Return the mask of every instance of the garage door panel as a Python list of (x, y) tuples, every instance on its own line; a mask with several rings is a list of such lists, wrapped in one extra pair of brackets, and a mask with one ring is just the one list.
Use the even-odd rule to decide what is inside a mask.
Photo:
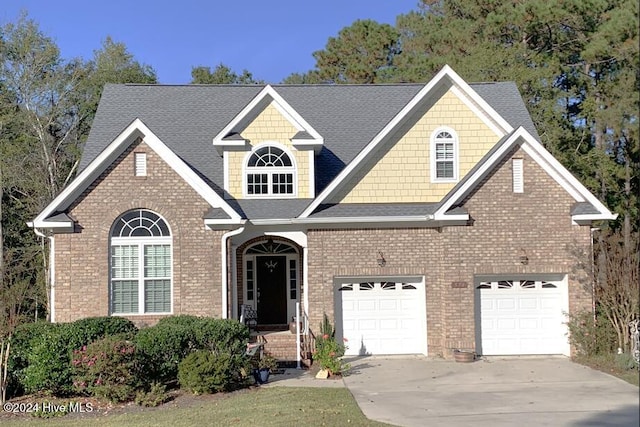
[(515, 310), (516, 306), (516, 303), (514, 299), (510, 297), (511, 298), (501, 298), (496, 300), (495, 302), (495, 306), (494, 310), (501, 310), (499, 311), (508, 310)]
[(391, 300), (380, 300), (379, 305), (380, 310), (390, 310), (397, 311), (398, 309), (398, 301), (397, 301), (393, 299)]
[(358, 309), (359, 311), (366, 310), (374, 310), (376, 309), (375, 300), (364, 299), (363, 300), (359, 300), (357, 303)]
[[(513, 284), (509, 289), (499, 289), (497, 280), (493, 282), (482, 282), (475, 287), (478, 294), (480, 321), (479, 328), (480, 352), (485, 355), (553, 354), (568, 354), (565, 319), (563, 312), (567, 311), (567, 287), (565, 281), (554, 281), (514, 280), (510, 277), (508, 281)], [(545, 283), (550, 284), (555, 287), (541, 287)]]
[(395, 283), (387, 282), (368, 282), (364, 288), (357, 284), (353, 286), (356, 291), (352, 292), (339, 292), (337, 296), (341, 299), (342, 321), (342, 334), (348, 341), (347, 355), (370, 354), (405, 354), (426, 353), (426, 326), (424, 284), (420, 283), (411, 283), (401, 287), (399, 281)]

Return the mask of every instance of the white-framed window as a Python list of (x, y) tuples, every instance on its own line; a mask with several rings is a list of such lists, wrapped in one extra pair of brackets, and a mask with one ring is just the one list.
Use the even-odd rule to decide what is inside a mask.
[(439, 128), (434, 131), (431, 138), (431, 148), (430, 152), (431, 160), (431, 178), (432, 182), (454, 182), (458, 180), (458, 171), (459, 167), (458, 152), (458, 139), (455, 131), (449, 128)]
[(126, 212), (115, 221), (111, 228), (110, 251), (110, 272), (109, 295), (110, 314), (170, 314), (172, 310), (172, 237), (167, 222), (154, 212), (142, 208)]
[(245, 173), (245, 196), (248, 198), (271, 197), (294, 197), (296, 193), (296, 170), (293, 157), (282, 148), (272, 145), (264, 145), (255, 149), (249, 156), (246, 164)]

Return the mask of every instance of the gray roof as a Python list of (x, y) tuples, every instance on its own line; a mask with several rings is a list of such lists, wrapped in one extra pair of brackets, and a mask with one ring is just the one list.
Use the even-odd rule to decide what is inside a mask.
[(244, 199), (236, 200), (227, 200), (231, 206), (245, 219), (289, 219), (297, 217), (312, 201), (312, 199)]
[(578, 215), (597, 214), (602, 213), (594, 207), (591, 203), (587, 202), (577, 202), (572, 206), (571, 211), (571, 215)]
[(400, 216), (424, 216), (435, 213), (440, 203), (344, 203), (340, 204), (321, 204), (310, 217), (377, 217)]
[[(83, 169), (137, 117), (141, 120), (171, 149), (210, 185), (218, 194), (223, 195), (223, 161), (213, 144), (213, 138), (263, 89), (263, 85), (121, 85), (107, 84), (104, 90), (78, 170)], [(273, 85), (274, 89), (324, 138), (324, 144), (316, 159), (316, 194), (320, 193), (338, 174), (424, 86), (423, 84), (392, 84), (388, 85)], [(537, 133), (515, 84), (507, 82), (471, 84), (472, 88), (515, 128), (521, 125), (537, 138)], [(233, 205), (244, 218), (292, 218), (299, 214), (311, 201), (307, 200), (276, 200), (257, 199), (234, 201)], [(229, 139), (242, 137), (230, 134)]]

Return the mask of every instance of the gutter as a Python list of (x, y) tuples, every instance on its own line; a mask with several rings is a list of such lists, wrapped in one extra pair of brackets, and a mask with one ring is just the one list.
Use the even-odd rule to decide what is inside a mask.
[(227, 320), (228, 316), (228, 276), (227, 253), (227, 245), (228, 239), (234, 236), (241, 234), (245, 229), (244, 222), (243, 225), (237, 229), (233, 230), (223, 234), (221, 238), (221, 264), (222, 294), (222, 318)]

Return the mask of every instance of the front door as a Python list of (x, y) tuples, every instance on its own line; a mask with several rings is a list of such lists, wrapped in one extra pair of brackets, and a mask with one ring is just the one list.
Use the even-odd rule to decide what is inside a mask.
[(287, 260), (286, 256), (256, 256), (256, 267), (258, 324), (266, 325), (287, 324), (287, 301), (286, 288), (287, 280), (286, 276), (287, 270), (286, 268)]

